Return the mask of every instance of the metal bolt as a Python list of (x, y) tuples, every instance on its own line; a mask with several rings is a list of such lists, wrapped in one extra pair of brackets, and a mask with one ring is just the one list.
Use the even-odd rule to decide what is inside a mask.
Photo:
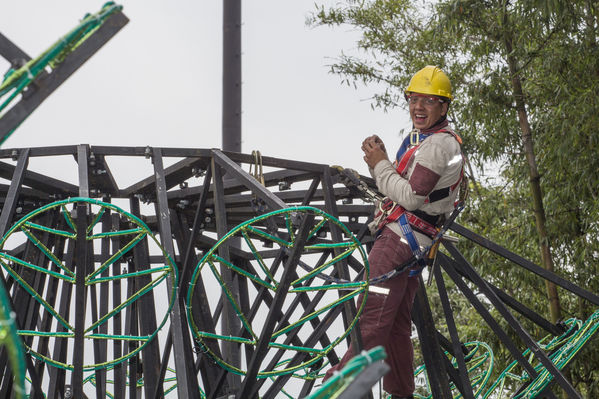
[(15, 148), (15, 150), (12, 150), (11, 155), (13, 161), (17, 161), (18, 157), (18, 152)]
[(288, 190), (291, 188), (290, 185), (290, 183), (286, 181), (281, 181), (278, 183), (279, 191), (283, 191)]
[(193, 167), (192, 169), (192, 173), (195, 178), (200, 177), (205, 175), (205, 171), (199, 168)]

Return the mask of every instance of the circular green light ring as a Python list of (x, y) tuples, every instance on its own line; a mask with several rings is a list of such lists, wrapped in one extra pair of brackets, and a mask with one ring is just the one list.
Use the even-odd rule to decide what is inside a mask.
[[(222, 243), (239, 232), (248, 229), (253, 224), (273, 216), (282, 215), (287, 215), (298, 212), (313, 213), (324, 218), (338, 226), (349, 239), (354, 242), (355, 246), (362, 258), (364, 266), (364, 285), (358, 289), (364, 293), (363, 299), (357, 310), (356, 316), (349, 325), (345, 332), (309, 360), (295, 366), (286, 368), (282, 370), (262, 371), (258, 373), (257, 378), (266, 378), (293, 373), (298, 370), (311, 366), (325, 356), (350, 333), (355, 326), (365, 305), (368, 290), (369, 268), (367, 257), (362, 245), (352, 232), (341, 222), (336, 218), (317, 208), (306, 206), (300, 206), (281, 209), (261, 215), (240, 224), (226, 234), (204, 255), (195, 268), (189, 285), (189, 289), (186, 297), (188, 322), (195, 338), (203, 351), (212, 357), (219, 366), (233, 373), (240, 375), (245, 375), (245, 371), (229, 364), (220, 358), (204, 344), (200, 330), (194, 319), (191, 305), (195, 287), (205, 264), (212, 259), (214, 254)], [(329, 248), (337, 248), (340, 244), (332, 243)], [(326, 248), (325, 244), (320, 249)], [(226, 290), (226, 287), (221, 287)]]
[[(468, 371), (469, 378), (471, 382), (475, 397), (478, 397), (487, 385), (494, 370), (494, 354), (492, 348), (484, 342), (477, 341), (465, 342), (464, 347), (471, 348), (465, 360)], [(415, 377), (426, 372), (426, 367), (424, 364), (416, 368), (414, 372)], [(421, 399), (430, 399), (432, 395), (425, 396), (415, 392), (414, 397)], [(451, 361), (455, 368), (457, 361), (448, 352), (444, 352), (446, 356), (451, 357)], [(477, 357), (473, 357), (481, 348), (486, 351)], [(472, 373), (483, 368), (482, 372), (473, 378)], [(428, 392), (432, 391), (427, 377), (426, 380)], [(451, 389), (456, 388), (452, 382)], [(457, 393), (458, 399), (462, 395)], [(471, 365), (472, 361), (476, 364)]]
[[(172, 286), (170, 292), (170, 298), (169, 305), (162, 320), (155, 331), (148, 336), (140, 337), (139, 341), (144, 343), (132, 351), (118, 358), (108, 361), (84, 366), (82, 370), (87, 371), (103, 369), (119, 363), (128, 359), (140, 352), (143, 348), (151, 342), (167, 322), (170, 313), (175, 303), (179, 277), (178, 269), (170, 256), (152, 233), (148, 226), (140, 219), (134, 215), (113, 204), (91, 198), (81, 197), (75, 197), (47, 204), (31, 212), (23, 217), (7, 231), (0, 241), (0, 250), (2, 250), (6, 241), (10, 235), (30, 220), (46, 211), (69, 204), (77, 203), (81, 202), (99, 206), (104, 209), (109, 209), (124, 216), (135, 225), (144, 230), (147, 236), (151, 237), (162, 253), (169, 268), (168, 274), (172, 277)], [(73, 365), (60, 362), (38, 353), (31, 348), (27, 347), (28, 352), (36, 358), (44, 362), (65, 370), (73, 370)], [(85, 231), (86, 237), (89, 233)]]

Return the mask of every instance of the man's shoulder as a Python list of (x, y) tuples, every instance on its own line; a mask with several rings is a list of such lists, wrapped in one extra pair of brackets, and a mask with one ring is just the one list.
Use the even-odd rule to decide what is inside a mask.
[(438, 132), (428, 137), (423, 144), (423, 145), (428, 141), (430, 145), (440, 146), (446, 150), (451, 152), (460, 151), (460, 144), (455, 136), (450, 132)]

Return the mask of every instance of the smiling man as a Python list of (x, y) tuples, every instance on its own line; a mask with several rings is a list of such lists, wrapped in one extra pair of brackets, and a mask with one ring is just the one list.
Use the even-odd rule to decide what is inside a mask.
[[(365, 160), (380, 192), (386, 196), (386, 202), (377, 206), (378, 212), (370, 228), (377, 237), (369, 255), (370, 274), (373, 278), (387, 273), (407, 262), (420, 251), (431, 243), (431, 239), (449, 214), (453, 211), (463, 173), (463, 159), (460, 146), (462, 140), (448, 126), (447, 113), (452, 96), (451, 84), (445, 73), (436, 66), (427, 66), (413, 76), (405, 93), (413, 126), (411, 133), (404, 139), (393, 163), (388, 158), (384, 143), (376, 135), (366, 138), (362, 144)], [(417, 265), (379, 284), (389, 290), (389, 294), (369, 293), (366, 304), (360, 319), (360, 327), (365, 351), (381, 344), (385, 349), (390, 371), (384, 378), (383, 387), (392, 399), (413, 398), (414, 387), (413, 368), (413, 349), (411, 339), (411, 311), (418, 284), (418, 278), (423, 266)], [(351, 345), (339, 364), (328, 370), (325, 379), (329, 378), (335, 370), (340, 370), (355, 354)]]

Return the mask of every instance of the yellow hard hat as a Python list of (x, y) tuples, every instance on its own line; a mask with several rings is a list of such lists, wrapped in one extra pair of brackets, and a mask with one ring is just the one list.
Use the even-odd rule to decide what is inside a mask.
[(451, 84), (449, 79), (445, 73), (438, 67), (429, 65), (415, 73), (411, 79), (409, 85), (405, 91), (406, 94), (415, 93), (433, 95), (447, 98), (451, 100), (453, 99), (451, 91)]

